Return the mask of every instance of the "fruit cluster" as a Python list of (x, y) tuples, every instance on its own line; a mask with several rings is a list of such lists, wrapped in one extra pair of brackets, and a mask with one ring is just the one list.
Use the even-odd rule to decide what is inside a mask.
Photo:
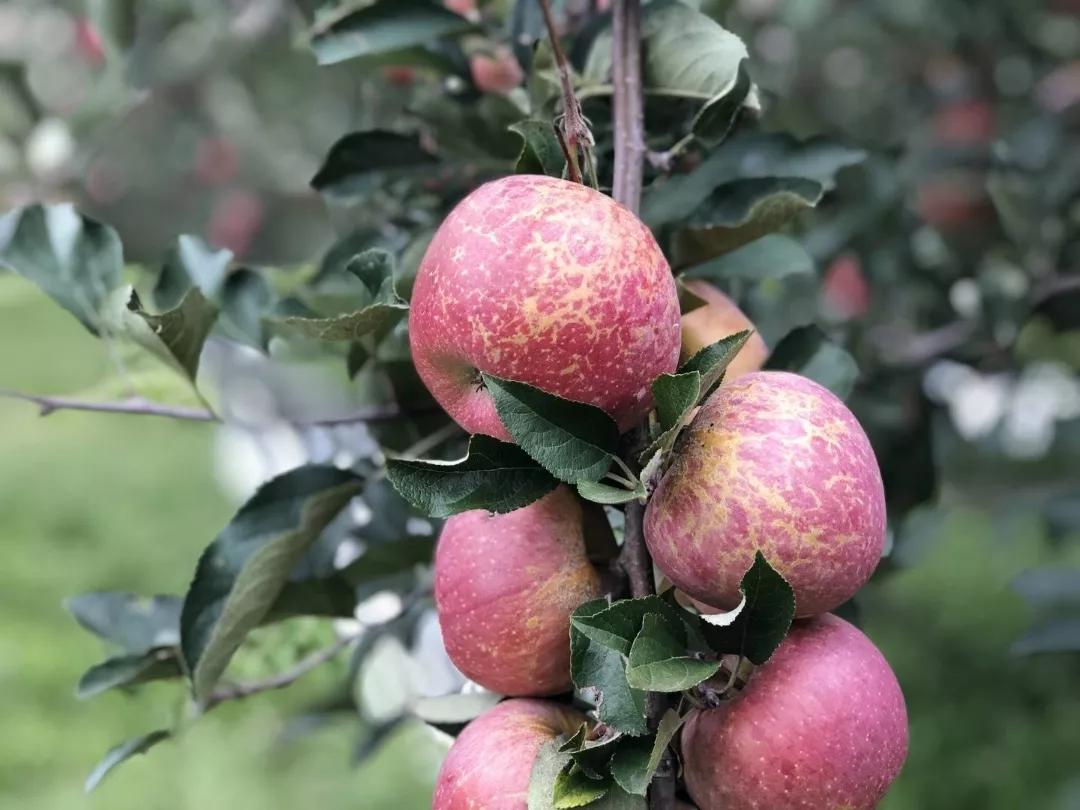
[[(701, 810), (873, 808), (898, 773), (908, 750), (904, 698), (884, 657), (859, 630), (828, 612), (849, 599), (870, 577), (882, 552), (886, 528), (883, 484), (870, 443), (852, 413), (830, 391), (796, 374), (760, 370), (768, 350), (756, 335), (729, 366), (725, 380), (700, 408), (680, 437), (645, 511), (645, 539), (658, 571), (704, 613), (733, 610), (740, 602), (740, 581), (760, 551), (794, 591), (797, 618), (787, 639), (734, 700), (690, 716), (678, 742), (686, 790)], [(521, 175), (486, 184), (466, 198), (441, 225), (419, 269), (410, 314), (410, 337), (417, 369), (446, 412), (471, 432), (509, 439), (479, 374), (525, 382), (561, 397), (598, 406), (626, 430), (645, 419), (652, 406), (650, 383), (660, 374), (675, 372), (679, 359), (750, 325), (736, 305), (711, 286), (693, 283), (705, 306), (681, 318), (675, 279), (652, 234), (637, 217), (595, 190), (556, 179)], [(563, 703), (536, 698), (570, 692), (570, 614), (582, 603), (603, 595), (600, 578), (587, 549), (599, 508), (562, 486), (536, 502), (502, 516), (470, 511), (447, 520), (435, 554), (435, 597), (447, 653), (467, 677), (510, 698), (472, 722), (459, 736), (440, 771), (434, 804), (438, 808), (524, 808), (534, 756), (544, 742), (578, 729), (588, 718)]]

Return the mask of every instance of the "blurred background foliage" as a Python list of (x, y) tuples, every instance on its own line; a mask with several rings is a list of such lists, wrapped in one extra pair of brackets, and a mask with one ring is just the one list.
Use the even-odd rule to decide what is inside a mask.
[[(864, 165), (843, 171), (829, 199), (790, 230), (814, 260), (805, 266), (755, 264), (722, 278), (774, 345), (792, 325), (815, 320), (857, 360), (861, 374), (850, 401), (875, 441), (890, 496), (892, 553), (853, 608), (899, 674), (912, 718), (911, 758), (883, 808), (1080, 809), (1080, 340), (1080, 8), (1075, 1), (702, 0), (700, 6), (746, 40), (768, 130), (840, 135), (868, 152)], [(324, 700), (343, 672), (321, 671), (287, 692), (224, 707), (83, 798), (80, 785), (101, 751), (157, 721), (168, 725), (184, 710), (164, 686), (77, 703), (70, 687), (98, 650), (60, 607), (63, 597), (89, 590), (183, 591), (194, 558), (259, 480), (308, 458), (332, 457), (343, 441), (338, 433), (278, 427), (261, 432), (69, 412), (41, 420), (23, 403), (0, 401), (0, 690), (5, 733), (0, 741), (0, 806), (43, 808), (286, 808), (313, 801), (327, 808), (424, 808), (445, 743), (417, 725), (398, 726), (359, 768), (349, 766), (379, 718), (308, 714), (308, 725), (297, 726), (296, 711)], [(128, 262), (156, 262), (178, 233), (193, 233), (251, 263), (301, 267), (346, 234), (392, 220), (419, 231), (437, 221), (438, 203), (371, 190), (360, 205), (321, 200), (308, 186), (332, 143), (348, 130), (420, 124), (430, 138), (470, 129), (440, 102), (449, 90), (470, 95), (488, 121), (501, 116), (502, 95), (480, 89), (514, 85), (521, 76), (505, 59), (512, 3), (483, 3), (488, 34), (464, 40), (462, 54), (487, 59), (488, 82), (462, 64), (438, 74), (407, 66), (348, 61), (319, 69), (306, 42), (312, 21), (332, 18), (336, 4), (279, 0), (85, 0), (6, 0), (0, 4), (0, 207), (67, 198), (121, 232)], [(0, 274), (0, 387), (38, 392), (102, 391), (113, 375), (114, 356), (20, 278)], [(285, 412), (318, 408), (330, 413), (366, 397), (364, 377), (349, 387), (323, 365), (292, 356), (288, 373), (265, 384)], [(301, 623), (247, 650), (240, 667), (277, 670), (318, 642), (319, 629)], [(459, 154), (463, 188), (486, 170), (466, 139), (440, 145)], [(513, 140), (481, 147), (481, 154), (518, 149)], [(400, 247), (401, 229), (374, 234)], [(250, 390), (240, 410), (265, 407)]]

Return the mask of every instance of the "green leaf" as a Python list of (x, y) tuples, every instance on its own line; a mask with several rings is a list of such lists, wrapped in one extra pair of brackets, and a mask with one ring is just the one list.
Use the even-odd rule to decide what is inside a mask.
[(598, 716), (602, 722), (620, 731), (633, 735), (646, 734), (648, 729), (646, 717), (646, 693), (631, 688), (626, 681), (625, 657), (616, 651), (593, 641), (581, 633), (571, 633), (571, 668), (574, 684), (580, 689), (594, 689), (598, 694)]
[(311, 44), (320, 65), (329, 65), (350, 59), (369, 57), (422, 46), (437, 39), (466, 33), (474, 29), (474, 25), (433, 0), (379, 0), (334, 22), (314, 34)]
[[(659, 0), (643, 8), (642, 30), (643, 50), (643, 86), (647, 94), (697, 102), (699, 106), (692, 125), (693, 130), (713, 140), (721, 138), (730, 124), (731, 113), (724, 115), (721, 102), (732, 96), (739, 96), (737, 106), (742, 106), (750, 89), (748, 77), (744, 74), (740, 83), (740, 67), (748, 56), (747, 48), (740, 38), (703, 13), (673, 0)], [(596, 38), (583, 70), (584, 85), (609, 91), (612, 71), (612, 37), (610, 28)]]
[(644, 500), (648, 494), (644, 484), (640, 479), (636, 479), (634, 490), (626, 489), (622, 487), (601, 482), (581, 481), (576, 486), (578, 493), (587, 500), (596, 503), (607, 505), (615, 505), (625, 503), (634, 500)]
[(1013, 655), (1022, 656), (1046, 653), (1080, 652), (1080, 617), (1070, 616), (1063, 616), (1048, 619), (1037, 624), (1026, 632), (1010, 646), (1010, 651)]
[(749, 59), (740, 61), (734, 86), (731, 91), (706, 104), (698, 111), (691, 124), (691, 130), (695, 137), (708, 148), (714, 149), (724, 141), (736, 124), (740, 112), (745, 108), (757, 109), (759, 105), (757, 91), (751, 79), (748, 67)]
[(175, 648), (160, 648), (140, 654), (116, 656), (92, 667), (81, 676), (76, 688), (76, 696), (80, 699), (87, 699), (114, 688), (125, 688), (148, 682), (183, 677), (183, 671)]
[(709, 395), (716, 385), (720, 383), (727, 368), (753, 334), (751, 330), (743, 330), (720, 340), (703, 348), (685, 361), (679, 369), (679, 374), (697, 372), (701, 376), (699, 401)]
[(110, 749), (87, 778), (84, 785), (85, 793), (91, 793), (112, 770), (127, 760), (137, 755), (143, 754), (159, 743), (171, 737), (171, 731), (162, 729), (129, 740)]
[(362, 478), (351, 472), (323, 466), (309, 465), (288, 472), (263, 485), (225, 527), (200, 558), (193, 581), (186, 596), (181, 617), (181, 647), (197, 701), (205, 700), (248, 633), (264, 620), (281, 593), (295, 564), (328, 524), (362, 488)]
[(280, 319), (280, 323), (296, 329), (307, 337), (319, 340), (334, 341), (352, 341), (373, 333), (378, 337), (384, 336), (401, 318), (408, 310), (408, 303), (397, 294), (394, 278), (394, 256), (388, 252), (378, 249), (370, 249), (355, 256), (346, 266), (346, 270), (362, 282), (371, 299), (363, 306), (351, 312), (323, 318), (291, 316)]
[(589, 805), (590, 810), (646, 810), (646, 798), (627, 793), (617, 784), (612, 786), (603, 797)]
[(55, 301), (74, 315), (92, 334), (99, 335), (101, 330), (101, 314), (110, 294), (121, 282), (123, 255), (120, 239), (113, 229), (78, 213), (69, 203), (49, 206), (35, 205), (13, 211), (0, 217), (0, 267), (5, 267), (31, 281)]
[(490, 692), (471, 693), (422, 698), (412, 705), (412, 713), (427, 724), (449, 733), (458, 731), (471, 721), (499, 703), (503, 696)]
[(566, 400), (527, 384), (501, 379), (484, 374), (483, 381), (491, 395), (500, 419), (517, 444), (530, 456), (559, 480), (573, 484), (583, 481), (597, 481), (605, 475), (611, 466), (620, 435), (615, 422), (603, 411), (595, 406)]
[[(633, 642), (640, 631), (645, 616), (651, 614), (658, 615), (666, 619), (675, 627), (684, 627), (680, 632), (691, 633), (698, 618), (658, 596), (650, 596), (636, 599), (625, 599), (610, 603), (603, 599), (590, 601), (579, 607), (571, 616), (571, 634), (580, 633), (595, 642), (616, 651), (625, 656), (629, 656)], [(702, 646), (701, 640), (694, 637), (695, 646)]]
[(475, 508), (497, 513), (509, 512), (534, 502), (554, 489), (559, 482), (516, 445), (477, 434), (470, 439), (468, 456), (455, 462), (392, 459), (387, 461), (387, 476), (394, 487), (414, 508), (431, 517), (445, 517)]
[(583, 724), (575, 735), (560, 747), (560, 751), (571, 755), (575, 763), (587, 774), (596, 779), (602, 779), (608, 774), (610, 761), (616, 749), (624, 738), (621, 734), (608, 732), (602, 739), (588, 739), (588, 726)]
[(612, 780), (610, 776), (599, 780), (591, 777), (572, 761), (560, 772), (556, 778), (553, 790), (553, 807), (557, 810), (569, 810), (589, 804), (605, 795), (611, 786)]
[(657, 692), (679, 692), (690, 688), (713, 676), (720, 668), (719, 661), (700, 660), (687, 656), (685, 637), (680, 638), (677, 630), (667, 620), (656, 614), (649, 614), (644, 617), (642, 627), (631, 648), (628, 660), (627, 681), (634, 688)]
[[(744, 656), (757, 666), (763, 664), (768, 660), (787, 634), (795, 613), (795, 597), (792, 588), (768, 562), (759, 550), (751, 567), (743, 577), (740, 585), (744, 600), (734, 620), (730, 621), (730, 614), (716, 617), (702, 616), (702, 628), (709, 644), (716, 653), (723, 654), (731, 653)], [(722, 621), (731, 622), (719, 627), (716, 623)]]
[(796, 372), (821, 384), (842, 399), (846, 398), (853, 390), (859, 371), (855, 360), (846, 350), (834, 342), (815, 324), (794, 328), (778, 343), (766, 361), (765, 369)]
[(552, 124), (546, 120), (526, 119), (511, 125), (509, 129), (519, 135), (523, 142), (520, 154), (515, 165), (515, 172), (519, 173), (544, 175), (561, 178), (565, 170), (565, 157)]
[(701, 364), (688, 370), (675, 374), (662, 374), (652, 383), (652, 388), (657, 415), (661, 430), (665, 431), (680, 424), (688, 411), (698, 402), (701, 392)]
[(190, 288), (176, 307), (161, 314), (153, 314), (144, 309), (133, 287), (127, 286), (116, 290), (105, 310), (104, 319), (111, 331), (124, 336), (164, 361), (194, 383), (203, 346), (218, 316), (218, 309), (206, 300), (197, 288)]
[(559, 775), (571, 759), (569, 754), (560, 752), (560, 740), (556, 738), (543, 743), (538, 750), (531, 770), (527, 796), (527, 810), (554, 810), (553, 800), (555, 783)]
[(229, 250), (214, 250), (196, 236), (181, 235), (168, 251), (151, 294), (151, 300), (160, 311), (175, 310), (194, 286), (206, 300), (219, 304), (232, 254)]
[(611, 761), (611, 773), (618, 785), (629, 794), (645, 796), (649, 785), (659, 765), (664, 752), (671, 743), (685, 719), (670, 708), (661, 718), (655, 736), (629, 739), (617, 749)]
[(465, 104), (459, 99), (442, 94), (434, 94), (412, 101), (409, 112), (427, 125), (427, 133), (434, 142), (436, 152), (448, 165), (459, 160), (474, 161), (486, 167), (497, 167), (500, 174), (509, 171), (521, 153), (518, 137), (510, 129), (520, 118), (522, 109), (505, 95), (486, 94)]
[(117, 592), (98, 592), (79, 595), (67, 599), (64, 606), (84, 629), (132, 654), (140, 654), (156, 648), (179, 645), (180, 616), (183, 600), (177, 596), (156, 596), (148, 598), (129, 593)]
[(225, 279), (220, 296), (221, 302), (220, 327), (224, 336), (264, 351), (269, 339), (265, 321), (276, 303), (276, 295), (262, 274), (247, 268), (241, 268), (230, 273)]
[(416, 135), (406, 135), (383, 130), (371, 130), (351, 133), (338, 140), (331, 148), (322, 166), (311, 181), (312, 188), (331, 197), (340, 198), (358, 196), (369, 190), (382, 179), (427, 171), (438, 162), (436, 157), (425, 149)]
[(684, 278), (704, 279), (725, 284), (735, 280), (757, 283), (769, 280), (780, 280), (790, 275), (815, 275), (814, 261), (799, 242), (787, 236), (776, 234), (770, 234), (728, 253), (687, 269), (683, 274)]

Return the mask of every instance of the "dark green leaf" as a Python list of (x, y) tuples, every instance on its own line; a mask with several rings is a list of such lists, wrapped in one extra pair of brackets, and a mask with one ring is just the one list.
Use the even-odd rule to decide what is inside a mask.
[(655, 736), (644, 737), (626, 740), (615, 753), (611, 762), (611, 773), (618, 785), (628, 793), (645, 796), (663, 755), (681, 726), (684, 718), (675, 711), (670, 709), (661, 718)]
[(180, 616), (183, 600), (177, 596), (156, 596), (148, 598), (129, 593), (115, 592), (99, 592), (79, 595), (65, 600), (65, 607), (83, 628), (131, 654), (143, 653), (155, 648), (179, 645)]
[(162, 729), (129, 740), (109, 750), (85, 781), (84, 789), (87, 794), (93, 791), (110, 772), (127, 760), (137, 755), (143, 754), (159, 743), (171, 737), (171, 731)]
[(465, 33), (473, 29), (473, 24), (433, 0), (379, 0), (374, 3), (351, 13), (315, 33), (312, 39), (312, 47), (320, 64), (328, 65), (355, 58), (369, 57), (424, 45), (436, 39)]
[(683, 275), (687, 278), (705, 279), (726, 284), (736, 280), (754, 283), (770, 280), (780, 280), (790, 275), (813, 275), (815, 271), (813, 259), (798, 241), (780, 234), (770, 234), (737, 249), (704, 263), (688, 268)]
[(754, 108), (758, 106), (757, 91), (752, 82), (748, 68), (749, 60), (745, 59), (739, 64), (735, 84), (731, 91), (708, 103), (701, 108), (692, 122), (691, 129), (696, 138), (709, 148), (716, 148), (728, 136), (738, 119), (739, 113), (746, 107)]
[(77, 317), (90, 332), (96, 335), (101, 332), (101, 314), (110, 294), (121, 282), (123, 255), (120, 239), (113, 229), (80, 214), (69, 203), (44, 207), (37, 204), (0, 216), (0, 264), (33, 282), (55, 301)]
[(103, 317), (113, 333), (125, 336), (167, 363), (194, 383), (203, 346), (217, 318), (218, 309), (206, 300), (197, 288), (190, 288), (176, 307), (160, 314), (154, 314), (145, 310), (133, 288), (125, 286), (114, 293)]
[(219, 321), (223, 335), (263, 351), (266, 347), (269, 339), (266, 322), (276, 303), (276, 295), (262, 274), (247, 268), (241, 268), (229, 274), (224, 282), (221, 294), (221, 313)]
[(641, 500), (647, 497), (647, 491), (644, 484), (640, 479), (636, 479), (634, 490), (626, 489), (621, 486), (601, 482), (581, 481), (576, 486), (578, 493), (587, 500), (596, 503), (608, 505), (615, 505), (629, 502), (636, 499)]
[(766, 369), (796, 372), (821, 384), (842, 399), (846, 398), (853, 389), (858, 376), (858, 367), (853, 357), (843, 348), (834, 342), (817, 325), (806, 325), (794, 329), (785, 336), (771, 353), (765, 365)]
[(616, 784), (601, 798), (588, 806), (589, 810), (646, 810), (646, 798), (627, 793), (621, 787)]
[(332, 197), (347, 197), (359, 195), (370, 189), (380, 178), (430, 170), (438, 159), (424, 148), (416, 135), (407, 135), (381, 130), (371, 130), (348, 134), (336, 142), (331, 148), (323, 164), (311, 182), (313, 188)]
[(790, 585), (769, 564), (762, 553), (758, 550), (753, 564), (740, 581), (744, 600), (735, 619), (725, 626), (715, 626), (716, 617), (702, 616), (704, 633), (708, 642), (715, 652), (722, 654), (740, 654), (759, 666), (768, 660), (787, 634), (795, 613), (795, 597)]
[(688, 412), (699, 400), (701, 392), (701, 374), (704, 370), (702, 362), (676, 374), (662, 374), (652, 383), (652, 388), (657, 415), (661, 430), (665, 431), (679, 424)]
[(472, 436), (466, 458), (453, 462), (392, 459), (387, 462), (387, 477), (396, 489), (414, 508), (433, 517), (444, 517), (474, 509), (485, 509), (492, 512), (505, 513), (530, 504), (555, 488), (558, 481), (517, 446), (485, 436)]
[(595, 406), (566, 400), (526, 384), (497, 378), (484, 374), (483, 380), (492, 397), (500, 419), (519, 446), (557, 479), (574, 484), (583, 481), (597, 481), (608, 472), (617, 448), (619, 433), (615, 422), (604, 412)]
[[(634, 641), (641, 629), (644, 617), (650, 614), (656, 614), (666, 619), (675, 627), (682, 628), (678, 632), (692, 635), (696, 626), (697, 618), (659, 596), (652, 596), (644, 598), (620, 600), (609, 604), (604, 600), (594, 600), (579, 607), (571, 616), (571, 634), (580, 633), (595, 642), (618, 652), (624, 656), (628, 656)], [(702, 645), (700, 639), (691, 638), (697, 647)], [(683, 642), (688, 641), (688, 636), (683, 636)]]
[(522, 148), (514, 169), (518, 173), (546, 175), (554, 177), (562, 177), (565, 170), (565, 158), (552, 124), (545, 120), (525, 119), (510, 126), (510, 130), (522, 137)]
[(340, 570), (336, 575), (353, 586), (358, 586), (386, 577), (415, 566), (431, 562), (435, 541), (435, 537), (407, 537), (396, 541), (372, 546), (364, 551), (358, 558)]
[(608, 774), (610, 761), (616, 749), (625, 738), (619, 733), (609, 733), (600, 739), (588, 739), (588, 728), (584, 723), (575, 735), (560, 747), (560, 752), (569, 753), (580, 768), (587, 774), (599, 780)]
[(265, 619), (284, 588), (291, 570), (325, 527), (362, 487), (362, 479), (352, 472), (314, 465), (291, 470), (262, 486), (203, 553), (185, 600), (181, 618), (181, 646), (197, 700), (206, 698), (247, 634)]
[(610, 776), (598, 780), (591, 777), (572, 761), (556, 777), (553, 792), (553, 807), (557, 810), (569, 810), (589, 804), (606, 794), (612, 785), (612, 780)]
[(633, 735), (645, 734), (648, 729), (646, 718), (646, 693), (630, 688), (626, 680), (625, 656), (613, 649), (593, 641), (585, 634), (571, 632), (571, 670), (574, 683), (580, 689), (594, 689), (598, 694), (598, 714), (601, 721), (615, 729)]
[(214, 250), (197, 237), (182, 234), (168, 251), (150, 298), (160, 311), (173, 310), (179, 306), (193, 286), (209, 301), (219, 303), (228, 270), (233, 254), (227, 250)]
[(448, 163), (457, 160), (475, 161), (482, 165), (496, 167), (500, 173), (508, 172), (521, 153), (520, 141), (510, 129), (520, 119), (521, 107), (502, 94), (485, 94), (480, 99), (466, 103), (452, 97), (441, 94), (425, 97), (412, 103), (409, 111), (426, 124), (430, 138), (434, 141), (437, 153)]
[(718, 661), (700, 660), (687, 655), (685, 635), (681, 639), (678, 630), (668, 620), (657, 614), (649, 614), (644, 617), (642, 627), (631, 648), (628, 660), (627, 681), (634, 688), (658, 692), (679, 692), (690, 688), (713, 676), (721, 668)]
[(699, 401), (710, 394), (717, 384), (721, 381), (728, 366), (738, 354), (753, 333), (749, 330), (743, 330), (720, 340), (703, 348), (683, 363), (679, 370), (680, 375), (696, 372), (700, 375), (700, 388)]
[(113, 657), (92, 667), (81, 676), (76, 688), (76, 696), (82, 700), (114, 688), (129, 687), (148, 682), (183, 677), (183, 671), (175, 648), (158, 648), (145, 653)]

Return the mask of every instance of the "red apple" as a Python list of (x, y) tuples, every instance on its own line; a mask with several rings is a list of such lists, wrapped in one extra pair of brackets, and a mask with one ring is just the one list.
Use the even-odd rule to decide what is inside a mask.
[(822, 286), (822, 297), (827, 311), (839, 319), (847, 320), (862, 317), (870, 308), (870, 288), (862, 269), (859, 257), (852, 253), (846, 253), (837, 257), (826, 270)]
[(848, 600), (870, 577), (882, 553), (886, 526), (884, 493), (880, 472), (869, 440), (852, 413), (831, 392), (809, 379), (786, 372), (765, 371), (747, 374), (716, 389), (676, 444), (674, 460), (650, 500), (645, 517), (645, 538), (657, 567), (683, 592), (715, 608), (732, 609), (740, 602), (740, 582), (759, 549), (795, 591), (797, 616), (807, 616), (825, 612)]
[(443, 0), (444, 7), (462, 16), (472, 19), (478, 17), (478, 9), (476, 0)]
[(902, 768), (908, 749), (907, 715), (903, 695), (891, 668), (874, 644), (856, 628), (836, 616), (825, 615), (797, 624), (769, 662), (754, 673), (742, 694), (719, 708), (694, 714), (683, 728), (682, 739), (685, 779), (690, 795), (702, 810), (873, 810)]
[(506, 94), (520, 86), (524, 78), (523, 70), (510, 49), (505, 46), (498, 46), (492, 54), (478, 53), (472, 56), (469, 61), (472, 78), (478, 89), (485, 93)]
[[(702, 280), (688, 280), (684, 285), (707, 304), (683, 316), (681, 322), (682, 349), (681, 360), (686, 360), (705, 347), (733, 334), (748, 329), (754, 330), (754, 325), (733, 300), (710, 283)], [(725, 380), (729, 381), (745, 373), (760, 370), (768, 356), (768, 348), (760, 334), (756, 330), (729, 365), (725, 374)]]
[(666, 260), (648, 228), (631, 212), (590, 187), (550, 177), (517, 175), (484, 184), (460, 203), (440, 226), (421, 263), (412, 296), (409, 329), (413, 357), (420, 376), (445, 410), (467, 431), (509, 440), (488, 392), (481, 385), (480, 372), (532, 384), (562, 397), (598, 406), (610, 414), (624, 431), (640, 420), (651, 407), (651, 383), (659, 374), (676, 370), (680, 345), (679, 306), (675, 284)]
[(563, 486), (527, 507), (499, 516), (480, 510), (455, 515), (445, 523), (435, 554), (435, 600), (446, 649), (452, 661), (469, 678), (491, 690), (508, 695), (544, 695), (570, 690), (569, 617), (579, 604), (602, 595), (597, 573), (587, 558), (584, 536), (585, 515), (579, 498), (569, 489)]
[(562, 734), (573, 734), (586, 719), (583, 715), (566, 706), (542, 700), (513, 699), (502, 702), (473, 721), (459, 735), (445, 758), (437, 779), (432, 810), (525, 810), (533, 761), (542, 744)]

